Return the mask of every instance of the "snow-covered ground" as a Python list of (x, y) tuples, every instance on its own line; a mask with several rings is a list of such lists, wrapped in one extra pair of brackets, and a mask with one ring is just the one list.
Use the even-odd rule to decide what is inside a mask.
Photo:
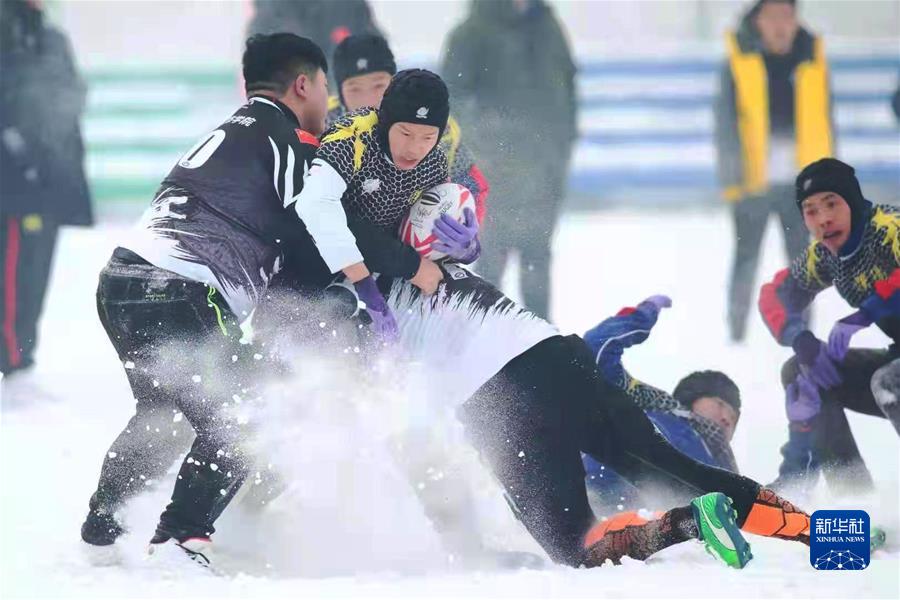
[[(461, 572), (448, 567), (435, 536), (408, 487), (378, 444), (364, 438), (367, 427), (344, 425), (332, 415), (313, 414), (299, 432), (295, 456), (284, 457), (301, 476), (300, 489), (259, 515), (233, 505), (220, 521), (217, 546), (248, 573), (226, 579), (145, 559), (144, 548), (172, 486), (167, 480), (134, 502), (125, 515), (132, 532), (122, 540), (123, 560), (118, 566), (92, 567), (82, 551), (78, 531), (106, 449), (131, 413), (132, 402), (123, 371), (96, 317), (94, 294), (97, 274), (117, 240), (128, 233), (122, 224), (107, 224), (92, 230), (69, 230), (62, 235), (41, 330), (42, 340), (35, 377), (44, 397), (0, 412), (0, 550), (0, 595), (4, 597), (468, 597), (678, 597), (685, 598), (786, 597), (897, 598), (900, 594), (900, 553), (898, 549), (898, 438), (886, 421), (853, 414), (850, 418), (860, 447), (879, 486), (878, 497), (835, 503), (824, 490), (806, 508), (862, 507), (888, 529), (894, 549), (876, 553), (869, 569), (859, 572), (818, 572), (811, 568), (805, 546), (750, 536), (755, 558), (744, 571), (729, 570), (711, 561), (697, 544), (683, 544), (642, 563), (585, 571), (553, 566), (533, 571)], [(744, 410), (733, 447), (744, 473), (764, 482), (774, 478), (786, 429), (778, 373), (789, 352), (775, 345), (755, 313), (745, 345), (726, 342), (724, 303), (732, 240), (730, 219), (724, 211), (614, 212), (570, 213), (562, 219), (555, 245), (554, 318), (564, 332), (581, 332), (606, 316), (653, 293), (667, 293), (675, 299), (646, 344), (625, 356), (632, 373), (669, 390), (681, 376), (694, 369), (715, 368), (731, 374), (742, 390)], [(479, 508), (491, 539), (525, 550), (535, 548), (500, 500), (494, 487), (479, 489)], [(816, 330), (824, 336), (831, 321), (848, 311), (830, 291), (816, 304)], [(768, 237), (760, 274), (770, 275), (781, 265), (780, 240), (772, 228)], [(856, 344), (883, 345), (884, 337), (869, 330), (857, 336)]]

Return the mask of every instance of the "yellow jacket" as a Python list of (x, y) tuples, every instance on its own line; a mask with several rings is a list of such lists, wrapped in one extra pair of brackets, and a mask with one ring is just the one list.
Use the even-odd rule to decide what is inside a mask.
[[(717, 108), (717, 147), (719, 158), (719, 174), (725, 199), (734, 201), (750, 195), (763, 193), (769, 188), (768, 163), (770, 129), (769, 116), (769, 91), (766, 67), (759, 49), (742, 47), (741, 36), (730, 32), (726, 38), (728, 60), (723, 73), (722, 88)], [(804, 36), (795, 47), (806, 50), (794, 73), (794, 92), (795, 167), (798, 172), (806, 165), (820, 158), (834, 155), (834, 137), (832, 129), (828, 69), (822, 40), (801, 29), (797, 36)]]

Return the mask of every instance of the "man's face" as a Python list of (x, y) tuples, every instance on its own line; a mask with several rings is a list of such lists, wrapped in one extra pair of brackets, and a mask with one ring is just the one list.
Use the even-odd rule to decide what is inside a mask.
[(435, 146), (438, 141), (439, 128), (435, 126), (402, 122), (398, 122), (391, 126), (388, 134), (391, 156), (396, 167), (401, 170), (409, 170), (415, 168)]
[(739, 415), (733, 407), (717, 396), (704, 396), (696, 399), (692, 404), (691, 411), (721, 426), (728, 441), (732, 439), (735, 430)]
[(328, 101), (328, 88), (327, 77), (320, 67), (312, 76), (302, 74), (294, 81), (294, 94), (299, 101), (296, 106), (291, 106), (297, 115), (304, 129), (317, 136), (321, 135), (324, 131), (326, 121)]
[(771, 0), (763, 4), (756, 18), (756, 24), (766, 51), (772, 54), (784, 55), (790, 52), (799, 26), (796, 17), (795, 7), (789, 3), (775, 0)]
[(847, 202), (838, 194), (828, 191), (824, 191), (812, 195), (803, 201), (801, 206), (805, 224), (812, 236), (826, 247), (831, 253), (836, 255), (846, 242), (850, 235), (852, 222), (851, 210)]
[(385, 91), (390, 83), (392, 78), (389, 72), (374, 72), (346, 79), (341, 85), (341, 91), (345, 107), (351, 111), (366, 107), (379, 108)]

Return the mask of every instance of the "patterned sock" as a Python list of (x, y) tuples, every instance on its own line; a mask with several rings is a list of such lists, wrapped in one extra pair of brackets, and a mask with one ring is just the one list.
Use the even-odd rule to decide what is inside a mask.
[(643, 560), (665, 548), (692, 539), (699, 539), (699, 534), (690, 506), (672, 509), (653, 520), (646, 520), (634, 513), (623, 513), (596, 525), (588, 534), (585, 539), (586, 554), (583, 563), (586, 567), (601, 566), (606, 560), (610, 560), (615, 564), (620, 564), (622, 556), (626, 556), (638, 560)]

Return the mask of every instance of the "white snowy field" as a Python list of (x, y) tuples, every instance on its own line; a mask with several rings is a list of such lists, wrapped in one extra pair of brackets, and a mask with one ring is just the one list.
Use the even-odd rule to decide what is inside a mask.
[[(221, 519), (215, 543), (247, 573), (232, 577), (214, 577), (191, 566), (148, 561), (143, 551), (171, 488), (171, 476), (134, 502), (124, 514), (131, 532), (121, 541), (122, 561), (115, 566), (91, 567), (78, 534), (105, 450), (131, 414), (132, 402), (124, 374), (97, 318), (93, 300), (98, 272), (127, 227), (109, 223), (93, 230), (67, 230), (61, 237), (41, 330), (42, 340), (33, 381), (43, 390), (40, 398), (0, 411), (0, 595), (4, 597), (187, 597), (542, 597), (667, 597), (690, 598), (785, 597), (900, 598), (898, 437), (886, 421), (854, 414), (849, 417), (860, 447), (878, 484), (878, 496), (835, 503), (824, 490), (803, 508), (863, 508), (889, 531), (890, 547), (875, 554), (869, 569), (858, 572), (817, 572), (810, 566), (808, 551), (803, 545), (749, 536), (755, 558), (743, 571), (730, 570), (712, 561), (696, 543), (678, 545), (646, 562), (586, 571), (554, 566), (532, 571), (464, 572), (450, 568), (419, 505), (378, 444), (365, 439), (367, 428), (314, 414), (300, 431), (295, 456), (279, 458), (294, 463), (300, 490), (260, 514), (251, 514), (234, 504)], [(712, 368), (728, 372), (742, 389), (743, 411), (733, 448), (744, 473), (763, 482), (774, 479), (786, 430), (778, 368), (790, 353), (773, 342), (754, 311), (746, 344), (727, 343), (724, 310), (732, 240), (730, 219), (724, 211), (568, 213), (561, 221), (555, 242), (554, 319), (565, 333), (580, 333), (602, 318), (653, 293), (669, 293), (675, 305), (663, 314), (648, 343), (627, 353), (626, 365), (635, 375), (668, 390), (690, 370)], [(492, 487), (479, 487), (479, 510), (490, 538), (500, 545), (537, 551)], [(831, 322), (849, 311), (830, 291), (817, 302), (816, 331), (824, 337)], [(782, 265), (781, 242), (772, 227), (766, 239), (760, 274), (768, 277)], [(879, 346), (886, 340), (877, 331), (859, 334), (855, 344)]]

